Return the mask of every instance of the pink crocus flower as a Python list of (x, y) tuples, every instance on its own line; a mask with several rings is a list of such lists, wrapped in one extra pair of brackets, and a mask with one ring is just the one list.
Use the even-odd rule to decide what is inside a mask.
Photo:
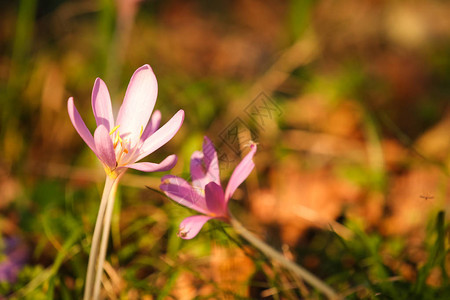
[(72, 96), (68, 101), (68, 112), (73, 125), (81, 137), (103, 164), (107, 174), (114, 178), (121, 174), (128, 168), (132, 168), (146, 172), (165, 171), (171, 169), (176, 163), (177, 159), (176, 155), (170, 155), (160, 163), (137, 162), (167, 143), (176, 133), (182, 125), (184, 118), (184, 111), (180, 110), (163, 126), (158, 129), (162, 117), (159, 111), (152, 112), (156, 101), (158, 88), (156, 78), (150, 66), (144, 65), (136, 70), (130, 81), (116, 120), (114, 120), (110, 96), (105, 83), (98, 77), (95, 82), (92, 93), (92, 107), (97, 126), (93, 136), (89, 131), (76, 108)]
[(231, 219), (228, 209), (228, 202), (237, 188), (248, 176), (254, 167), (253, 157), (257, 148), (255, 142), (250, 145), (251, 150), (242, 160), (235, 169), (232, 174), (224, 193), (220, 182), (219, 171), (219, 167), (217, 154), (211, 141), (205, 136), (203, 144), (203, 152), (197, 151), (192, 154), (190, 166), (192, 184), (179, 177), (171, 175), (167, 175), (162, 178), (162, 183), (160, 187), (169, 198), (187, 207), (194, 209), (202, 214), (188, 217), (181, 222), (179, 229), (178, 236), (184, 239), (191, 239), (196, 236), (206, 222), (211, 219), (218, 219), (227, 222)]

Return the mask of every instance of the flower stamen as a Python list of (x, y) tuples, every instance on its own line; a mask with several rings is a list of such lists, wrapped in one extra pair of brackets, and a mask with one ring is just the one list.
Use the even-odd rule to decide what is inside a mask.
[(114, 150), (116, 148), (118, 143), (119, 143), (120, 138), (119, 134), (117, 134), (114, 140), (113, 144)]
[(109, 134), (112, 135), (120, 126), (121, 125), (116, 125), (110, 132)]
[(197, 191), (203, 196), (205, 196), (205, 189), (202, 188), (197, 186), (193, 186), (193, 189)]

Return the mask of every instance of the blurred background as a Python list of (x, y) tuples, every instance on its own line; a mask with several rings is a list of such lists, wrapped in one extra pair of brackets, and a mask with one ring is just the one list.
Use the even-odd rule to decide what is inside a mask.
[[(188, 179), (190, 154), (200, 149), (204, 134), (212, 140), (220, 155), (222, 181), (225, 183), (251, 139), (259, 144), (253, 173), (235, 195), (231, 210), (248, 228), (351, 299), (382, 297), (393, 299), (439, 297), (449, 296), (450, 257), (446, 253), (450, 237), (445, 216), (450, 200), (450, 3), (442, 1), (347, 0), (235, 1), (148, 1), (144, 0), (52, 1), (25, 0), (0, 2), (0, 250), (0, 295), (21, 299), (79, 299), (82, 292), (91, 238), (105, 174), (97, 159), (75, 131), (67, 115), (66, 102), (71, 95), (91, 131), (95, 126), (89, 97), (96, 77), (101, 77), (108, 85), (116, 114), (133, 71), (148, 62), (158, 78), (159, 92), (156, 108), (161, 110), (164, 123), (180, 108), (186, 111), (185, 123), (172, 141), (145, 160), (156, 162), (175, 152), (180, 160), (171, 173)], [(208, 224), (195, 240), (183, 241), (176, 236), (179, 222), (193, 212), (176, 205), (157, 192), (162, 173), (146, 174), (130, 171), (124, 177), (118, 194), (102, 294), (109, 299), (288, 299), (321, 297), (306, 285), (238, 240), (223, 223)]]

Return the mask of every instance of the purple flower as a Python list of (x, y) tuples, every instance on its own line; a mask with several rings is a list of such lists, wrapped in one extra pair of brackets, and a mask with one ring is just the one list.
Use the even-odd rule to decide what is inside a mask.
[(128, 168), (132, 168), (146, 172), (165, 171), (171, 169), (176, 163), (177, 159), (176, 155), (170, 155), (159, 164), (147, 162), (135, 163), (150, 154), (168, 142), (176, 133), (182, 125), (184, 118), (184, 111), (180, 110), (163, 126), (158, 129), (162, 115), (156, 110), (150, 120), (157, 96), (157, 80), (150, 66), (144, 65), (135, 71), (130, 81), (116, 120), (114, 120), (109, 92), (105, 84), (100, 78), (96, 79), (92, 93), (92, 107), (97, 126), (93, 136), (86, 126), (76, 108), (72, 96), (68, 101), (68, 112), (73, 125), (81, 137), (97, 156), (104, 166), (105, 170), (109, 176), (116, 177)]
[(228, 207), (228, 202), (237, 188), (248, 176), (254, 167), (253, 157), (257, 148), (255, 143), (250, 144), (251, 150), (238, 165), (233, 172), (224, 193), (220, 182), (219, 171), (219, 167), (217, 154), (211, 141), (205, 136), (203, 144), (203, 152), (197, 151), (192, 154), (190, 166), (192, 185), (182, 178), (171, 175), (167, 175), (162, 178), (162, 183), (160, 187), (169, 198), (187, 207), (194, 209), (202, 214), (188, 217), (181, 222), (179, 229), (178, 236), (184, 239), (191, 239), (196, 236), (206, 222), (211, 219), (217, 219), (228, 222), (230, 218)]
[(0, 282), (8, 282), (12, 283), (16, 281), (19, 272), (25, 264), (28, 259), (28, 247), (18, 238), (15, 237), (11, 238), (4, 238), (3, 240), (5, 247), (2, 252), (3, 258), (0, 258)]

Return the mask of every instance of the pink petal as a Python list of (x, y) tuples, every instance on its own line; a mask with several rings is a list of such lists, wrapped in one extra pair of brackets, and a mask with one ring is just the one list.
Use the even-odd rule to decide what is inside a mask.
[(74, 127), (78, 133), (85, 142), (92, 150), (94, 153), (98, 153), (97, 152), (94, 139), (91, 133), (86, 126), (75, 106), (74, 104), (73, 97), (68, 98), (68, 113), (71, 121)]
[(205, 136), (203, 144), (203, 152), (198, 151), (194, 152), (191, 158), (190, 168), (192, 179), (192, 184), (203, 189), (210, 182), (215, 182), (220, 186), (219, 164), (217, 154), (215, 150), (214, 146), (210, 140)]
[(145, 172), (156, 172), (167, 171), (171, 169), (176, 165), (177, 161), (177, 156), (175, 155), (171, 155), (167, 157), (160, 163), (158, 165), (157, 163), (143, 162), (126, 165), (125, 167), (134, 169), (139, 170)]
[(200, 151), (194, 151), (191, 157), (190, 164), (190, 171), (192, 183), (192, 185), (197, 187), (201, 189), (204, 189), (206, 185), (207, 184), (212, 181), (209, 177), (207, 173), (207, 169), (203, 161), (204, 156), (202, 152)]
[(97, 78), (94, 84), (92, 95), (92, 107), (94, 115), (96, 120), (97, 126), (104, 125), (109, 133), (114, 127), (114, 120), (111, 103), (110, 95), (106, 85), (100, 78)]
[(178, 236), (184, 239), (191, 239), (195, 237), (199, 232), (205, 223), (209, 220), (214, 218), (210, 216), (197, 215), (189, 217), (188, 217), (183, 220), (180, 225), (179, 228)]
[(251, 150), (243, 159), (238, 165), (233, 172), (228, 183), (227, 187), (225, 191), (225, 202), (227, 203), (237, 188), (248, 176), (254, 167), (253, 157), (257, 149), (256, 144), (251, 144)]
[(100, 125), (95, 131), (94, 135), (95, 143), (97, 151), (97, 154), (100, 160), (111, 169), (115, 169), (116, 165), (116, 157), (114, 148), (113, 143), (108, 131), (104, 125)]
[(137, 161), (148, 155), (158, 149), (169, 141), (177, 132), (181, 126), (183, 122), (184, 118), (184, 110), (179, 110), (169, 121), (149, 137), (145, 140), (141, 148), (141, 152), (136, 161)]
[(226, 216), (227, 214), (226, 206), (224, 198), (224, 194), (223, 190), (221, 186), (214, 182), (211, 182), (206, 185), (205, 190), (205, 198), (207, 207), (209, 211), (219, 216)]
[(141, 140), (144, 141), (155, 132), (158, 128), (160, 124), (161, 118), (161, 113), (159, 110), (155, 110), (157, 111), (154, 111), (149, 122), (146, 127), (141, 137)]
[(161, 178), (162, 184), (161, 182), (160, 188), (167, 196), (176, 202), (182, 205), (195, 210), (202, 213), (207, 214), (209, 213), (208, 209), (207, 209), (204, 196), (202, 196), (200, 192), (195, 190), (187, 181), (179, 177), (171, 175), (167, 175)]
[(123, 103), (118, 114), (116, 125), (120, 125), (120, 132), (121, 136), (125, 136), (134, 144), (138, 141), (142, 130), (146, 127), (154, 107), (156, 101), (158, 88), (156, 78), (150, 66), (148, 65), (144, 65), (135, 71), (129, 83)]

